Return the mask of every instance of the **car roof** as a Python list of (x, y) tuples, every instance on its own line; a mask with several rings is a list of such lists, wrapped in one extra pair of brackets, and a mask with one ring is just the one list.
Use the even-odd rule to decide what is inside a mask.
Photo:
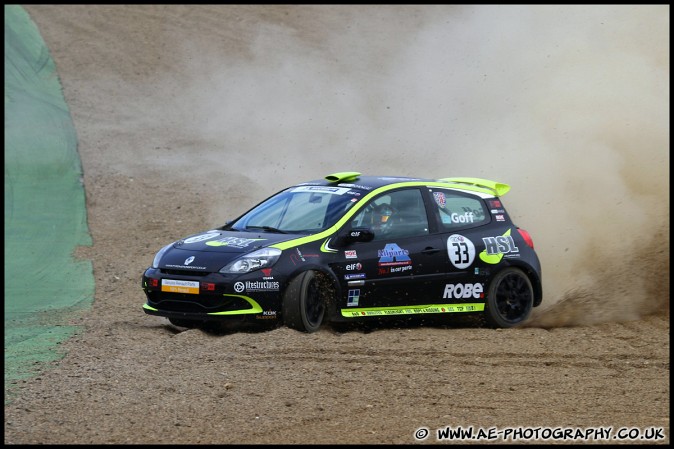
[(363, 175), (358, 172), (340, 172), (327, 175), (324, 178), (297, 184), (299, 186), (303, 185), (334, 186), (347, 187), (369, 191), (386, 186), (393, 186), (397, 184), (404, 185), (408, 183), (419, 183), (437, 187), (449, 188), (466, 191), (473, 193), (480, 193), (496, 197), (503, 196), (510, 190), (510, 186), (507, 184), (482, 178), (460, 177), (455, 177), (435, 179), (431, 178), (421, 178), (401, 176), (383, 176)]

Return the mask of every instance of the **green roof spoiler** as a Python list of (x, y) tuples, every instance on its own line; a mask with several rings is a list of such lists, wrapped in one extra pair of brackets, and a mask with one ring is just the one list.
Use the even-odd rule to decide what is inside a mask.
[(325, 179), (331, 182), (348, 182), (353, 181), (359, 177), (362, 174), (358, 172), (337, 172), (339, 173), (334, 173), (326, 176)]
[(455, 184), (467, 185), (480, 188), (485, 189), (491, 192), (496, 196), (504, 196), (510, 189), (510, 185), (490, 180), (480, 178), (458, 177), (453, 177), (451, 178), (441, 178), (440, 181)]

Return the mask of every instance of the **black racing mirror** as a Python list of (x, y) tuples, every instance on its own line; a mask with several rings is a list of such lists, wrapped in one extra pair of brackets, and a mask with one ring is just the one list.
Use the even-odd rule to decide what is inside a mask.
[(357, 242), (368, 242), (373, 240), (375, 235), (373, 231), (369, 228), (365, 227), (358, 227), (356, 228), (348, 229), (340, 231), (337, 237), (335, 244), (337, 246), (344, 246), (350, 243)]

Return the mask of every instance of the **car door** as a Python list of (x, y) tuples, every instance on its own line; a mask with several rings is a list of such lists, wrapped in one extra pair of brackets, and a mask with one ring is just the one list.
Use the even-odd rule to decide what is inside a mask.
[[(446, 256), (448, 261), (446, 282), (434, 292), (436, 299), (446, 304), (462, 304), (483, 303), (487, 286), (486, 282), (495, 266), (490, 260), (505, 252), (517, 253), (518, 249), (509, 235), (508, 219), (503, 210), (493, 209), (478, 195), (447, 189), (434, 187), (427, 190), (432, 198), (430, 212), (437, 224), (440, 236), (446, 247)], [(496, 256), (488, 256), (495, 251), (500, 251)]]
[(343, 305), (348, 309), (380, 307), (397, 307), (426, 304), (444, 281), (447, 258), (446, 246), (438, 234), (432, 234), (421, 188), (407, 188), (388, 191), (370, 200), (351, 221), (351, 228), (370, 228), (374, 233), (374, 239), (368, 242), (352, 242), (341, 249), (344, 253), (343, 261), (332, 268), (343, 283)]

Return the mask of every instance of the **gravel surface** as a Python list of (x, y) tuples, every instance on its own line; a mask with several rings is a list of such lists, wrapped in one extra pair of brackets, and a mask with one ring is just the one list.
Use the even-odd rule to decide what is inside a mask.
[[(542, 66), (523, 104), (543, 133), (575, 123), (577, 136), (550, 135), (547, 142), (535, 131), (517, 126), (524, 113), (499, 93), (508, 88), (493, 77), (517, 84), (500, 47), (509, 35), (525, 48), (540, 46), (574, 57), (552, 31), (545, 39), (530, 39), (548, 23), (527, 16), (512, 35), (498, 18), (505, 10), (450, 6), (311, 6), (205, 5), (198, 6), (26, 5), (54, 57), (79, 138), (93, 246), (78, 248), (76, 256), (93, 260), (96, 288), (93, 308), (67, 320), (82, 327), (78, 335), (60, 346), (66, 356), (35, 377), (15, 383), (16, 397), (5, 409), (5, 444), (297, 443), (414, 444), (416, 430), (425, 427), (432, 433), (424, 442), (437, 442), (435, 431), (449, 426), (551, 428), (661, 428), (669, 443), (669, 209), (660, 214), (669, 171), (663, 168), (631, 178), (612, 165), (611, 151), (628, 151), (620, 143), (642, 141), (641, 157), (618, 159), (638, 167), (637, 161), (667, 162), (668, 124), (655, 119), (640, 132), (606, 128), (596, 117), (581, 126), (567, 116), (579, 117), (570, 101), (551, 102), (559, 118), (538, 103), (536, 79), (547, 79), (545, 89), (560, 88), (560, 80)], [(282, 327), (264, 331), (236, 328), (218, 331), (185, 330), (143, 313), (140, 277), (157, 250), (170, 241), (216, 226), (288, 184), (351, 169), (378, 174), (487, 177), (494, 170), (514, 185), (509, 204), (534, 238), (543, 262), (545, 305), (525, 327), (503, 330), (419, 324), (336, 331), (328, 326), (312, 335)], [(433, 85), (444, 86), (458, 108), (442, 110), (464, 129), (439, 128), (428, 106), (437, 104)], [(433, 58), (451, 78), (479, 72), (480, 91), (452, 86), (422, 63)], [(449, 143), (469, 149), (483, 173), (457, 154), (459, 174), (448, 164), (440, 173), (435, 166)], [(526, 139), (556, 150), (557, 138), (580, 153), (540, 155), (525, 148)], [(586, 196), (595, 201), (591, 213), (574, 222), (567, 213), (573, 210)], [(638, 10), (616, 29), (635, 30), (652, 10)], [(527, 162), (507, 160), (496, 150), (482, 154), (477, 147), (497, 145)], [(655, 99), (667, 115), (668, 101), (641, 95), (635, 105), (645, 110)], [(585, 141), (601, 142), (597, 160), (583, 150)], [(591, 197), (581, 179), (594, 172), (592, 190), (605, 196)], [(481, 34), (475, 23), (487, 23), (494, 34)], [(597, 97), (580, 93), (592, 108)], [(562, 21), (576, 18), (570, 12), (556, 16)], [(444, 36), (442, 47), (433, 42), (436, 35)], [(618, 201), (623, 212), (611, 216)], [(606, 28), (616, 17), (605, 14)], [(583, 155), (582, 168), (571, 165)]]

